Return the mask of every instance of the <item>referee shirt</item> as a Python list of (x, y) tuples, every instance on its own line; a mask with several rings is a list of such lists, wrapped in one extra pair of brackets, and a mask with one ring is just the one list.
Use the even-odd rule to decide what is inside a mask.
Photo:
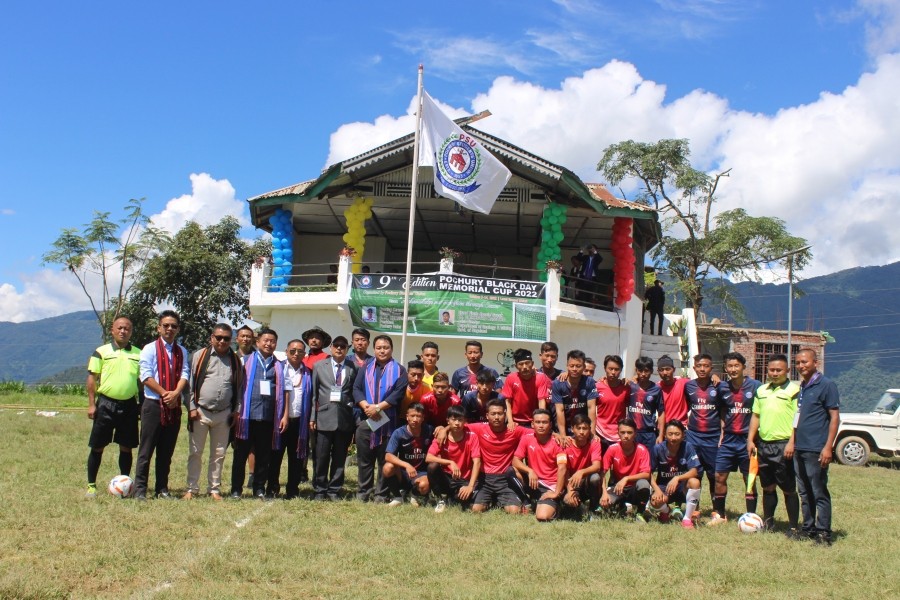
[(787, 380), (783, 385), (777, 386), (767, 383), (759, 387), (756, 392), (752, 410), (759, 418), (759, 425), (758, 432), (762, 441), (771, 442), (789, 440), (793, 432), (794, 420), (798, 406), (797, 400), (800, 390), (799, 385)]
[(138, 394), (138, 380), (140, 368), (140, 350), (129, 343), (122, 349), (111, 343), (96, 349), (88, 363), (88, 371), (100, 377), (100, 383), (96, 390), (98, 394), (113, 400), (129, 400), (135, 398)]

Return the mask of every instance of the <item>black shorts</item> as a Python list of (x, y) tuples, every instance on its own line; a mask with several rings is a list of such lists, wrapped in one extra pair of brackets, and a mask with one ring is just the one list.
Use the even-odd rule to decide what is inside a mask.
[(759, 469), (758, 474), (761, 486), (765, 488), (775, 484), (785, 492), (794, 492), (796, 488), (796, 479), (793, 459), (789, 460), (784, 457), (784, 450), (788, 440), (774, 442), (761, 441), (757, 448)]
[(127, 448), (136, 448), (139, 442), (138, 423), (139, 410), (137, 402), (133, 399), (120, 401), (111, 399), (98, 395), (96, 399), (96, 409), (88, 446), (95, 449), (104, 448), (113, 442)]
[(500, 507), (515, 506), (520, 507), (522, 503), (520, 499), (510, 486), (509, 476), (505, 473), (498, 474), (484, 474), (481, 479), (479, 488), (474, 498), (474, 504), (479, 505), (488, 505), (495, 504)]
[(542, 496), (551, 489), (543, 483), (539, 481), (536, 489), (530, 487), (525, 481), (523, 488), (528, 498), (533, 506), (542, 505), (546, 505), (551, 507), (555, 510), (559, 510), (559, 499), (541, 499)]

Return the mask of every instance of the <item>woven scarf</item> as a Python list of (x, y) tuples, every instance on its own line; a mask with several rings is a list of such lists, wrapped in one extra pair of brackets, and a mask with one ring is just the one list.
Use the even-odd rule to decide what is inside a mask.
[[(257, 365), (263, 360), (258, 351), (246, 360), (244, 367), (245, 377), (245, 386), (240, 413), (236, 421), (235, 432), (235, 438), (243, 440), (248, 440), (252, 392)], [(275, 376), (275, 405), (272, 449), (277, 450), (281, 448), (281, 435), (278, 426), (286, 408), (284, 398), (284, 362), (276, 359), (273, 365)]]
[(309, 424), (311, 413), (312, 393), (311, 376), (311, 372), (306, 366), (302, 364), (298, 372), (300, 376), (300, 385), (294, 384), (294, 394), (300, 394), (301, 400), (301, 405), (298, 438), (298, 442), (296, 450), (297, 457), (301, 460), (306, 459), (308, 452), (308, 444), (310, 431)]
[[(159, 337), (156, 342), (158, 382), (165, 391), (171, 391), (175, 390), (180, 380), (184, 357), (178, 345), (173, 342), (172, 349), (172, 360), (170, 361), (163, 339)], [(160, 399), (160, 425), (167, 426), (180, 423), (181, 415), (181, 402), (177, 403), (174, 408), (169, 408)]]
[[(368, 404), (376, 404), (382, 401), (399, 377), (401, 366), (393, 359), (384, 365), (383, 372), (376, 390), (376, 375), (377, 363), (373, 360), (365, 367), (365, 388), (366, 400)], [(388, 418), (388, 423), (373, 432), (370, 441), (370, 448), (376, 448), (385, 438), (390, 436), (394, 428), (394, 411), (392, 407), (382, 413), (382, 418)]]
[[(192, 379), (191, 389), (195, 399), (194, 401), (199, 408), (199, 394), (206, 376), (209, 360), (215, 351), (211, 345), (202, 350), (195, 370)], [(228, 351), (231, 368), (231, 375), (232, 393), (231, 410), (233, 413), (236, 409), (240, 392), (240, 379), (242, 372), (240, 365), (240, 360), (230, 347)]]

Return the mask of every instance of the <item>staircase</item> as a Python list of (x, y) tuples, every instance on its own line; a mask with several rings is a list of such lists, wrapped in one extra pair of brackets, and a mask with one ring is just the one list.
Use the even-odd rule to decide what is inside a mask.
[(675, 363), (676, 367), (680, 365), (679, 350), (679, 340), (675, 337), (666, 335), (660, 336), (643, 334), (641, 344), (641, 356), (645, 356), (651, 358), (654, 362), (654, 371), (656, 370), (656, 366), (659, 358), (664, 355), (669, 355)]

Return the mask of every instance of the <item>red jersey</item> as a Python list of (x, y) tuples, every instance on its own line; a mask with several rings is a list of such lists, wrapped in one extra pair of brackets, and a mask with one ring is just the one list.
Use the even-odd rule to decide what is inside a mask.
[(651, 473), (651, 465), (650, 454), (647, 448), (641, 444), (636, 444), (635, 450), (630, 456), (626, 456), (618, 442), (609, 447), (603, 457), (603, 467), (605, 471), (612, 473), (612, 481), (618, 481), (623, 478), (641, 473)]
[(590, 440), (588, 444), (580, 448), (575, 443), (570, 443), (565, 450), (567, 457), (567, 463), (568, 473), (570, 476), (577, 471), (591, 466), (594, 461), (602, 462), (602, 446), (599, 440), (595, 438)]
[(498, 433), (493, 431), (487, 422), (467, 423), (467, 429), (475, 434), (479, 441), (483, 459), (482, 469), (485, 474), (503, 474), (510, 468), (513, 456), (521, 440), (526, 433), (532, 433), (529, 429), (519, 426), (512, 430), (507, 429), (505, 425), (502, 432)]
[(658, 385), (662, 391), (663, 403), (663, 409), (666, 421), (677, 419), (687, 426), (688, 416), (688, 407), (684, 392), (685, 386), (689, 379), (685, 378), (675, 378), (673, 382), (669, 384), (660, 381)]
[(557, 481), (557, 465), (561, 462), (565, 463), (567, 459), (565, 452), (552, 435), (549, 436), (547, 441), (543, 444), (538, 441), (534, 433), (530, 433), (522, 437), (515, 452), (515, 457), (525, 461), (528, 466), (535, 471), (540, 482), (555, 492)]
[(441, 402), (437, 400), (433, 391), (426, 394), (421, 397), (420, 401), (426, 409), (425, 422), (429, 424), (433, 427), (443, 426), (447, 426), (447, 412), (451, 406), (458, 406), (462, 404), (461, 399), (451, 390), (448, 397), (445, 401)]
[(302, 362), (307, 368), (312, 369), (316, 363), (331, 356), (322, 350), (319, 350), (318, 352), (306, 354), (302, 360)]
[(608, 440), (618, 442), (618, 421), (625, 418), (631, 392), (631, 388), (627, 381), (622, 380), (618, 386), (612, 387), (605, 381), (598, 381), (596, 385), (598, 394), (597, 403), (596, 431), (599, 435)]
[(531, 423), (534, 410), (539, 409), (539, 400), (549, 400), (552, 382), (547, 376), (540, 372), (536, 372), (529, 380), (522, 380), (518, 373), (512, 373), (507, 377), (500, 393), (502, 398), (510, 400), (512, 408), (512, 416), (515, 423)]
[[(471, 476), (474, 459), (481, 458), (481, 448), (477, 437), (472, 431), (465, 431), (461, 442), (456, 442), (448, 435), (443, 444), (439, 446), (437, 441), (433, 441), (429, 449), (428, 453), (446, 460), (451, 460), (459, 466), (462, 479), (467, 479)], [(443, 470), (450, 476), (451, 472), (450, 466), (442, 465)]]

